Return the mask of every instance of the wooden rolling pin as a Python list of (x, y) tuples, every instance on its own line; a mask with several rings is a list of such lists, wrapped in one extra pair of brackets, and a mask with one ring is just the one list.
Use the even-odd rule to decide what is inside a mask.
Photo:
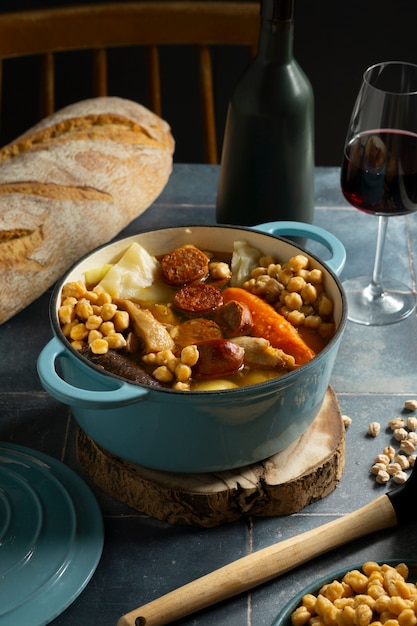
[(409, 503), (415, 495), (417, 487), (417, 469), (413, 469), (408, 481), (399, 487), (351, 513), (311, 530), (248, 555), (164, 595), (122, 616), (118, 621), (117, 626), (163, 626), (190, 614), (248, 590), (272, 579), (330, 550), (367, 534), (397, 525), (408, 519), (410, 514)]

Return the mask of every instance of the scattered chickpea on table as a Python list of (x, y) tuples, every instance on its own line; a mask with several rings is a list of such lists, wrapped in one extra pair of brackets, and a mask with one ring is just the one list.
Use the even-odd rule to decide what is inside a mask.
[[(398, 484), (403, 484), (408, 478), (407, 470), (413, 467), (416, 459), (417, 437), (417, 416), (411, 416), (403, 417), (399, 416), (392, 419), (388, 422), (388, 427), (391, 431), (394, 442), (398, 442), (399, 446), (397, 451), (393, 445), (389, 445), (384, 448), (382, 452), (375, 457), (371, 468), (371, 472), (375, 477), (376, 482), (380, 484), (388, 483), (391, 479)], [(372, 437), (377, 437), (381, 430), (380, 423), (374, 421), (369, 424), (367, 434)], [(404, 404), (404, 411), (413, 411), (417, 410), (417, 401), (413, 400), (407, 400)]]

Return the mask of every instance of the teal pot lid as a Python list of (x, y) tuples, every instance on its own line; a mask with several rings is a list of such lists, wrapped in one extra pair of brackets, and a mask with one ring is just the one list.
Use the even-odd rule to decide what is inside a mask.
[(94, 496), (83, 480), (68, 467), (45, 454), (14, 444), (0, 442), (0, 626), (25, 623), (37, 626), (47, 624), (64, 611), (82, 592), (96, 569), (102, 553), (104, 539), (103, 522), (101, 512)]

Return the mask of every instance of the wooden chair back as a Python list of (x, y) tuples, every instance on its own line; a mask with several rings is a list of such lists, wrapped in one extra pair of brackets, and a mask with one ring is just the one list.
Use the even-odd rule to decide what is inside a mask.
[[(253, 54), (257, 43), (259, 20), (259, 2), (230, 2), (189, 0), (185, 1), (167, 1), (119, 2), (39, 9), (0, 14), (0, 90), (2, 86), (2, 64), (6, 59), (37, 55), (41, 58), (40, 73), (40, 105), (39, 118), (51, 114), (55, 108), (55, 53), (82, 50), (92, 50), (93, 77), (92, 96), (108, 95), (107, 69), (107, 55), (109, 48), (145, 46), (149, 108), (162, 117), (161, 82), (159, 55), (160, 47), (166, 45), (195, 45), (198, 55), (199, 86), (206, 163), (218, 163), (218, 157), (211, 54), (211, 47), (216, 45), (247, 46)], [(196, 77), (190, 77), (190, 81), (196, 81)]]

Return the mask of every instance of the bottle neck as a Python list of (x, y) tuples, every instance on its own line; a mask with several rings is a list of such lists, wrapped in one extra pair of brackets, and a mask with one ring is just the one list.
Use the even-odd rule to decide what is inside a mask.
[(293, 57), (293, 18), (294, 0), (260, 0), (261, 4), (261, 19), (257, 57), (266, 60), (287, 63), (291, 61)]

